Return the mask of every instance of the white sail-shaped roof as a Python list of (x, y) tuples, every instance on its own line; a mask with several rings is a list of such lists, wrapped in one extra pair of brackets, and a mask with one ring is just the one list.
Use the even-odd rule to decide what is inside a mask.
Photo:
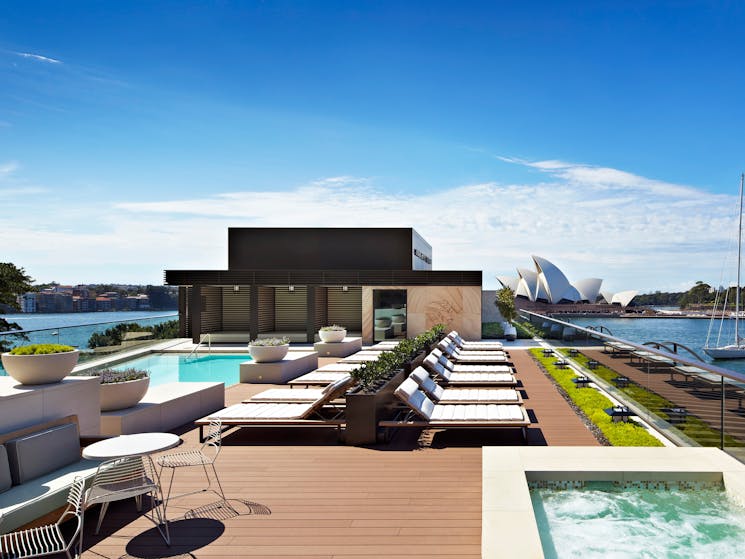
[(579, 292), (574, 286), (570, 285), (568, 289), (561, 295), (558, 302), (570, 302), (575, 303), (581, 301), (581, 297)]
[(619, 292), (613, 296), (612, 303), (621, 305), (621, 307), (626, 307), (636, 295), (639, 292), (635, 290), (629, 290), (625, 291)]
[(604, 299), (607, 304), (611, 304), (613, 300), (613, 298), (615, 294), (614, 293), (607, 290), (604, 290), (600, 292), (600, 293), (603, 299)]
[(517, 290), (520, 279), (521, 278), (512, 276), (497, 276), (497, 280), (499, 281), (502, 286), (510, 289), (514, 292), (518, 291)]
[(598, 278), (586, 278), (573, 283), (579, 293), (581, 300), (591, 303), (595, 303), (597, 299), (603, 280)]
[(534, 271), (523, 268), (518, 268), (517, 271), (520, 277), (522, 285), (519, 289), (527, 292), (527, 296), (530, 301), (536, 301), (538, 290), (538, 273)]
[(568, 280), (561, 270), (548, 260), (544, 258), (536, 256), (532, 256), (539, 274), (539, 285), (542, 285), (546, 292), (546, 299), (550, 303), (558, 303), (565, 294), (571, 294), (570, 290), (571, 286)]

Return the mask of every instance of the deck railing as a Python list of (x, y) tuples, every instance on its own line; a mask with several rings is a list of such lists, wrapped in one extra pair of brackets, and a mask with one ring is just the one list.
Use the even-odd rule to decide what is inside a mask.
[[(638, 416), (668, 435), (678, 445), (717, 446), (740, 460), (745, 462), (745, 375), (709, 361), (703, 361), (688, 353), (683, 354), (624, 339), (549, 316), (523, 310), (520, 315), (538, 327), (547, 323), (574, 330), (575, 343), (570, 344), (560, 341), (552, 345), (578, 345), (576, 338), (584, 337), (600, 342), (579, 350), (577, 357), (569, 357), (582, 373), (591, 377), (599, 386), (613, 397), (628, 405)], [(663, 345), (670, 347), (674, 342), (665, 341)]]

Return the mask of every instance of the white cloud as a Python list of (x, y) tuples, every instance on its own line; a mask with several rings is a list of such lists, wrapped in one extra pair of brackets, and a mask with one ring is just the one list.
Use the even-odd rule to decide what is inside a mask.
[(8, 161), (10, 162), (0, 163), (0, 179), (15, 172), (19, 167), (18, 163), (13, 161)]
[[(531, 165), (550, 179), (529, 184), (486, 183), (465, 185), (424, 193), (387, 192), (366, 178), (344, 176), (315, 180), (288, 190), (257, 189), (154, 202), (126, 202), (86, 207), (78, 197), (66, 206), (58, 198), (46, 208), (30, 198), (27, 210), (0, 217), (0, 230), (10, 253), (5, 257), (25, 267), (36, 279), (66, 281), (162, 281), (162, 269), (224, 269), (227, 265), (227, 227), (275, 226), (378, 227), (414, 227), (433, 245), (435, 269), (483, 270), (485, 288), (496, 287), (495, 274), (513, 275), (516, 267), (530, 265), (529, 255), (537, 253), (555, 262), (570, 278), (603, 277), (607, 289), (663, 290), (699, 280), (717, 283), (728, 240), (735, 231), (734, 215), (723, 215), (722, 208), (734, 208), (734, 197), (715, 195), (697, 189), (657, 181), (611, 169), (544, 161)], [(75, 250), (72, 265), (69, 258), (62, 246)], [(55, 271), (67, 268), (66, 277)], [(95, 274), (76, 278), (75, 273)], [(99, 277), (116, 272), (118, 277)]]
[(38, 61), (46, 63), (55, 64), (62, 64), (62, 61), (54, 58), (43, 56), (38, 54), (23, 52), (16, 52), (15, 54), (21, 57)]

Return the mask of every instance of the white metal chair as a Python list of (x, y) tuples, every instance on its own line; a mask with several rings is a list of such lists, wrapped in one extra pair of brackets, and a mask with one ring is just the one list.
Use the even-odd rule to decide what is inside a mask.
[[(56, 523), (9, 533), (0, 536), (0, 559), (20, 559), (45, 556), (64, 552), (68, 558), (73, 559), (70, 551), (74, 543), (78, 540), (75, 557), (79, 557), (82, 549), (83, 507), (83, 499), (85, 483), (85, 478), (76, 478), (73, 482), (68, 495), (68, 506)], [(67, 542), (60, 529), (61, 524), (71, 517), (75, 517), (77, 524), (74, 532)]]
[(104, 517), (110, 502), (126, 499), (132, 497), (136, 498), (137, 510), (142, 511), (142, 495), (149, 495), (151, 500), (151, 509), (144, 515), (154, 523), (167, 544), (170, 545), (170, 539), (168, 523), (165, 514), (165, 503), (161, 489), (159, 476), (151, 459), (148, 455), (117, 458), (105, 461), (100, 464), (93, 480), (91, 488), (86, 492), (85, 503), (86, 508), (96, 504), (101, 504), (101, 508), (95, 534), (98, 534)]
[[(157, 460), (162, 472), (164, 468), (170, 468), (171, 474), (168, 489), (166, 493), (166, 504), (172, 499), (203, 492), (212, 492), (219, 496), (225, 503), (227, 501), (215, 468), (215, 462), (221, 450), (222, 434), (222, 422), (218, 419), (210, 421), (205, 439), (200, 448), (162, 455)], [(176, 470), (183, 467), (196, 467), (201, 465), (207, 479), (207, 487), (202, 489), (171, 496), (171, 491)], [(208, 465), (211, 469), (218, 489), (212, 488), (212, 481), (208, 469)]]

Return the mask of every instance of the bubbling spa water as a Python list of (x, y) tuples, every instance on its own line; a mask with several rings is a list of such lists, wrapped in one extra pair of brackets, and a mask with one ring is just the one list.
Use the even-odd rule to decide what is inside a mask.
[(615, 486), (610, 483), (588, 483), (581, 487), (562, 488), (531, 485), (531, 496), (544, 552), (546, 558), (576, 558), (631, 559), (648, 558), (652, 559), (715, 558), (742, 557), (745, 546), (745, 509), (730, 499), (722, 488), (711, 484), (682, 486), (658, 483)]

